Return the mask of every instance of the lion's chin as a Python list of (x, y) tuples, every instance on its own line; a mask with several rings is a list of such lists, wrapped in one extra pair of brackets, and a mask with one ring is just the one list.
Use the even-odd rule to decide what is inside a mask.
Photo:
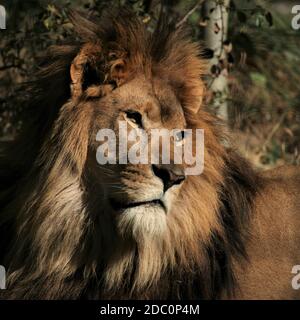
[(165, 208), (161, 204), (157, 203), (146, 203), (138, 206), (127, 208), (123, 211), (116, 217), (117, 221), (117, 226), (118, 230), (123, 237), (130, 237), (134, 238), (137, 242), (149, 239), (158, 239), (162, 237), (165, 233), (167, 229), (167, 218)]

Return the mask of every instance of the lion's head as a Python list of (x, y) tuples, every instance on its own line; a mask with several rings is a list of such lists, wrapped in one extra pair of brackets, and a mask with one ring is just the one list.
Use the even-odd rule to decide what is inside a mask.
[(196, 45), (191, 43), (184, 38), (181, 30), (171, 32), (170, 26), (160, 26), (154, 34), (148, 33), (142, 23), (126, 14), (128, 17), (114, 18), (110, 30), (102, 30), (102, 35), (96, 31), (98, 26), (94, 26), (94, 36), (82, 45), (70, 68), (71, 82), (71, 108), (75, 106), (91, 113), (88, 128), (89, 141), (87, 147), (87, 169), (90, 178), (97, 187), (94, 194), (101, 198), (106, 211), (111, 211), (111, 215), (115, 220), (118, 231), (125, 238), (132, 237), (137, 241), (142, 241), (146, 237), (165, 237), (168, 233), (168, 218), (185, 180), (184, 167), (171, 159), (170, 164), (163, 165), (155, 164), (150, 161), (146, 164), (119, 164), (124, 147), (128, 150), (131, 145), (123, 146), (118, 142), (116, 165), (103, 166), (96, 163), (97, 142), (95, 138), (99, 129), (113, 129), (118, 135), (118, 124), (125, 121), (129, 136), (131, 131), (140, 128), (148, 132), (152, 129), (182, 130), (195, 127), (188, 119), (189, 115), (193, 116), (197, 113), (201, 105), (204, 88), (201, 78), (203, 71), (203, 62), (198, 58), (199, 50)]
[[(71, 16), (77, 33), (81, 38), (80, 43), (52, 48), (48, 63), (39, 74), (39, 80), (31, 90), (35, 99), (28, 104), (33, 112), (32, 118), (8, 157), (11, 169), (5, 180), (14, 177), (9, 190), (2, 194), (1, 203), (3, 210), (0, 222), (6, 233), (6, 240), (9, 246), (5, 251), (4, 264), (8, 266), (8, 296), (50, 298), (89, 296), (94, 297), (210, 297), (218, 295), (221, 287), (232, 282), (230, 267), (232, 255), (243, 252), (243, 234), (240, 228), (248, 212), (247, 192), (235, 190), (236, 179), (243, 180), (235, 157), (230, 158), (221, 143), (221, 134), (215, 126), (216, 120), (201, 107), (204, 88), (201, 78), (204, 68), (198, 46), (189, 40), (182, 29), (175, 30), (170, 24), (160, 22), (155, 32), (150, 33), (136, 17), (126, 12), (98, 22), (89, 21), (74, 12)], [(117, 134), (119, 121), (124, 121), (130, 131), (139, 126), (147, 131), (151, 129), (205, 129), (205, 168), (201, 176), (186, 176), (184, 165), (176, 164), (171, 160), (170, 164), (121, 164), (99, 165), (96, 158), (98, 144), (96, 137), (99, 129), (113, 129)], [(245, 179), (243, 188), (251, 190), (253, 184)], [(239, 217), (232, 214), (234, 210), (244, 211)], [(241, 200), (240, 209), (236, 203)], [(225, 224), (230, 224), (230, 232)], [(227, 267), (219, 267), (224, 262)], [(229, 187), (234, 193), (227, 192)]]

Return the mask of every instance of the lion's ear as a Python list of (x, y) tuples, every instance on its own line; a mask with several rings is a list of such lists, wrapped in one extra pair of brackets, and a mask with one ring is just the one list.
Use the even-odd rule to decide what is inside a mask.
[(125, 58), (118, 58), (113, 52), (105, 59), (103, 51), (99, 44), (88, 43), (83, 46), (78, 54), (74, 59), (71, 65), (70, 71), (71, 81), (71, 88), (72, 98), (78, 98), (83, 94), (95, 96), (103, 95), (124, 83), (128, 75), (127, 67)]
[(196, 102), (194, 108), (192, 108), (192, 112), (195, 114), (197, 114), (201, 107), (203, 103), (205, 94), (206, 93), (206, 89), (204, 85), (201, 80), (201, 85), (200, 85), (192, 91), (192, 93)]
[(104, 74), (101, 68), (103, 61), (103, 56), (101, 46), (96, 44), (88, 43), (83, 46), (78, 54), (74, 59), (72, 63), (70, 68), (71, 86), (71, 92), (72, 98), (77, 98), (81, 96), (86, 90), (93, 86), (103, 84), (104, 80)]
[(115, 61), (112, 62), (110, 69), (110, 81), (111, 81), (115, 82), (116, 86), (120, 86), (123, 82), (124, 83), (128, 75), (127, 69), (126, 62), (124, 59), (120, 58)]

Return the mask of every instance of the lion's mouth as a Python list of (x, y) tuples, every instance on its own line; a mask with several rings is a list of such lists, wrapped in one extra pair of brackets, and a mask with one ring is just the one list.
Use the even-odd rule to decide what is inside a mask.
[(151, 207), (159, 206), (163, 208), (166, 212), (166, 208), (164, 204), (160, 199), (156, 199), (149, 201), (134, 202), (130, 203), (125, 203), (119, 202), (115, 200), (111, 199), (110, 203), (111, 203), (112, 208), (116, 211), (123, 211), (127, 209), (139, 207), (143, 206), (148, 207), (148, 206)]

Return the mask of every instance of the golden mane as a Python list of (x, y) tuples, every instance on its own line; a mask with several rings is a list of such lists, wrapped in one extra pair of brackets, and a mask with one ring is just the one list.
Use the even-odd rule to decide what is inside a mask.
[[(259, 189), (260, 181), (247, 162), (223, 146), (224, 135), (219, 122), (202, 107), (203, 86), (201, 78), (205, 69), (198, 46), (189, 40), (184, 29), (176, 30), (162, 18), (153, 34), (147, 33), (145, 26), (135, 17), (126, 11), (114, 16), (104, 17), (100, 23), (86, 19), (75, 13), (70, 14), (80, 40), (73, 44), (51, 48), (47, 63), (38, 74), (37, 80), (28, 87), (29, 98), (26, 111), (30, 116), (17, 140), (2, 152), (0, 163), (1, 188), (0, 201), (0, 263), (8, 267), (8, 290), (2, 293), (4, 298), (44, 298), (48, 299), (73, 298), (218, 298), (224, 294), (230, 296), (235, 287), (235, 277), (232, 264), (234, 259), (245, 259), (246, 253), (244, 245), (248, 234), (248, 226), (254, 198)], [(96, 210), (101, 210), (94, 195), (94, 187), (90, 182), (90, 172), (86, 165), (89, 130), (93, 115), (90, 108), (74, 108), (74, 101), (70, 101), (71, 90), (70, 67), (83, 48), (96, 51), (97, 59), (90, 59), (84, 72), (90, 72), (89, 64), (99, 72), (89, 77), (96, 84), (110, 84), (115, 80), (111, 71), (120, 57), (126, 55), (128, 67), (125, 78), (129, 79), (137, 73), (157, 74), (170, 83), (182, 104), (189, 127), (205, 129), (205, 170), (201, 176), (189, 177), (174, 208), (177, 212), (169, 222), (169, 233), (160, 243), (153, 241), (146, 244), (127, 243), (121, 244), (115, 239), (113, 225), (105, 219), (100, 220)], [(78, 105), (88, 105), (89, 97), (78, 99)], [(93, 47), (85, 47), (86, 43), (94, 43)]]

